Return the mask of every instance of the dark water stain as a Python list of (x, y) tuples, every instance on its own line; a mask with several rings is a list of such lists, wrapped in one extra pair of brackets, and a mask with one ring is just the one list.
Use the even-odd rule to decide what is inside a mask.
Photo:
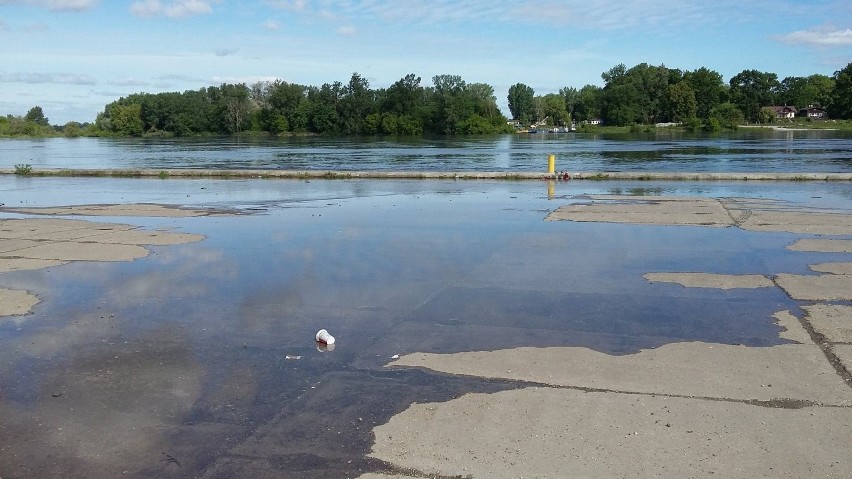
[[(496, 392), (520, 385), (413, 370), (388, 370), (383, 367), (393, 355), (421, 351), (446, 353), (532, 346), (581, 346), (613, 354), (626, 354), (676, 341), (706, 341), (762, 347), (782, 343), (771, 314), (798, 306), (778, 289), (718, 291), (647, 282), (641, 275), (657, 271), (696, 271), (735, 274), (772, 274), (801, 271), (820, 256), (783, 249), (802, 235), (748, 232), (733, 228), (667, 227), (543, 221), (546, 212), (558, 206), (536, 188), (500, 185), (473, 192), (442, 183), (438, 191), (331, 198), (281, 205), (267, 202), (267, 213), (230, 218), (138, 219), (139, 224), (155, 226), (166, 220), (170, 227), (207, 236), (198, 244), (152, 248), (152, 256), (131, 263), (79, 264), (0, 276), (0, 285), (31, 289), (45, 299), (29, 318), (0, 322), (0, 473), (4, 477), (351, 477), (367, 471), (394, 471), (389, 465), (365, 458), (373, 442), (372, 430), (415, 402), (443, 402), (471, 392)], [(324, 327), (338, 338), (337, 349), (325, 353), (315, 350), (313, 334)]]

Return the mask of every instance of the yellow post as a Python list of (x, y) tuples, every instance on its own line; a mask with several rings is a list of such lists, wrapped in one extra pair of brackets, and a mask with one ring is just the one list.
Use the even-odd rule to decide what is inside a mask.
[(556, 181), (551, 179), (547, 181), (547, 192), (548, 200), (552, 200), (554, 198), (555, 194), (555, 187)]
[(555, 175), (555, 155), (552, 154), (548, 156), (548, 174), (553, 175)]

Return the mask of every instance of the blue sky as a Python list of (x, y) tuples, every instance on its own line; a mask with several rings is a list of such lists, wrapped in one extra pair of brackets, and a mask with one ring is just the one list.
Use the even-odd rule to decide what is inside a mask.
[(602, 85), (601, 73), (622, 62), (629, 67), (643, 62), (688, 70), (705, 66), (721, 73), (726, 81), (746, 68), (772, 72), (783, 78), (817, 73), (831, 75), (852, 61), (852, 3), (848, 0), (562, 0), (506, 1), (484, 0), (347, 0), (149, 0), (127, 1), (85, 0), (0, 0), (0, 114), (24, 115), (32, 106), (40, 105), (53, 124), (94, 120), (105, 104), (135, 92), (186, 91), (227, 82), (284, 81), (315, 86), (336, 81), (347, 82), (354, 71), (365, 77), (373, 88), (386, 87), (409, 73), (417, 74), (427, 86), (437, 74), (460, 75), (467, 83), (490, 83), (505, 114), (508, 86), (520, 82), (531, 86), (537, 94), (553, 93), (566, 86)]

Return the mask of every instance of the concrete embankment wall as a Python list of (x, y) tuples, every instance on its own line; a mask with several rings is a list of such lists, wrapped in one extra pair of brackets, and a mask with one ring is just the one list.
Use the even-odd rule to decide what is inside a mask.
[[(245, 170), (223, 169), (35, 169), (26, 176), (43, 177), (125, 177), (194, 178), (266, 178), (299, 179), (453, 179), (467, 180), (486, 179), (513, 180), (548, 179), (557, 177), (544, 172), (489, 172), (453, 171), (441, 172), (419, 171), (352, 171), (330, 170)], [(726, 172), (712, 173), (684, 172), (570, 172), (570, 180), (661, 180), (684, 181), (852, 181), (852, 173), (808, 173)], [(14, 175), (16, 171), (9, 169), (0, 169), (0, 174)]]

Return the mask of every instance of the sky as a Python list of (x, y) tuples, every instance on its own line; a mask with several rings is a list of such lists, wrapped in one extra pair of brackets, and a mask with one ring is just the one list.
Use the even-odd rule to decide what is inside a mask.
[(776, 73), (779, 80), (789, 76), (832, 75), (852, 61), (852, 1), (848, 0), (452, 0), (134, 0), (0, 0), (0, 114), (22, 116), (38, 104), (52, 124), (93, 121), (106, 104), (133, 93), (195, 90), (212, 85), (280, 80), (309, 86), (348, 81), (355, 71), (368, 80), (372, 88), (385, 88), (412, 72), (422, 78), (422, 86), (431, 86), (433, 75), (458, 75), (468, 83), (490, 83), (503, 113), (508, 114), (506, 95), (510, 86), (520, 82), (533, 88), (537, 96), (556, 92), (562, 87), (604, 86), (600, 74), (623, 62), (628, 68), (641, 63), (690, 70), (706, 67), (720, 73), (726, 82), (740, 71), (752, 69)]

